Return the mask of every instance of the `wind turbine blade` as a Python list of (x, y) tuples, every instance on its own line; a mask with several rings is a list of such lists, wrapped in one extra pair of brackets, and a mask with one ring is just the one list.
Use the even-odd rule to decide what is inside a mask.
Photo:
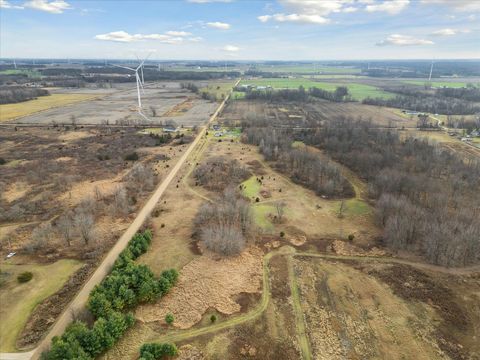
[(151, 53), (150, 52), (147, 56), (140, 64), (137, 68), (137, 70), (141, 68), (141, 66), (142, 68), (146, 60), (150, 57)]
[(126, 69), (133, 71), (135, 71), (135, 69), (129, 67), (123, 66), (112, 64), (111, 64), (112, 66), (121, 68)]

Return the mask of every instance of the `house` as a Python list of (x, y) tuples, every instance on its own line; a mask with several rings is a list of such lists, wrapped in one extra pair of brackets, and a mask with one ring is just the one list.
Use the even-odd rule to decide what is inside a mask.
[(215, 124), (212, 126), (213, 130), (218, 131), (220, 130), (221, 126), (217, 124)]

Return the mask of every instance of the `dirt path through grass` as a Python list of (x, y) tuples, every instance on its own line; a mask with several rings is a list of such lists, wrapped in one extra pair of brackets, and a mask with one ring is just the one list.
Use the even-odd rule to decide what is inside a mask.
[(351, 256), (320, 254), (321, 253), (297, 252), (292, 246), (285, 246), (266, 254), (263, 261), (263, 284), (261, 301), (252, 311), (228, 319), (224, 321), (203, 327), (189, 330), (175, 330), (165, 335), (152, 337), (149, 341), (162, 342), (178, 342), (227, 329), (255, 319), (261, 315), (267, 308), (271, 297), (269, 262), (275, 256), (288, 256), (289, 277), (290, 285), (293, 301), (293, 310), (295, 315), (297, 332), (298, 337), (303, 359), (312, 359), (311, 346), (306, 331), (303, 313), (292, 261), (292, 257), (296, 256), (320, 258), (326, 259), (370, 261), (377, 261), (381, 262), (403, 264), (428, 270), (454, 274), (467, 274), (480, 271), (480, 266), (458, 269), (449, 269), (438, 266), (388, 257)]

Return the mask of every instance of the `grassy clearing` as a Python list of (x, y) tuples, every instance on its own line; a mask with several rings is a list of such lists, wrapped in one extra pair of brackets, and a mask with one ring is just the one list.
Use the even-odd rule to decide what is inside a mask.
[(0, 74), (5, 75), (26, 75), (31, 78), (39, 78), (41, 77), (41, 73), (35, 70), (25, 69), (10, 69), (1, 71), (0, 70)]
[(292, 148), (298, 149), (302, 149), (306, 148), (306, 146), (304, 142), (300, 141), (294, 141), (291, 145)]
[[(370, 206), (365, 202), (359, 199), (350, 199), (345, 201), (344, 206), (344, 215), (351, 216), (360, 216), (365, 215), (371, 213), (372, 210)], [(339, 214), (340, 207), (342, 202), (338, 201), (335, 206), (334, 209), (335, 214)]]
[(223, 100), (228, 94), (232, 89), (235, 83), (235, 81), (231, 81), (229, 82), (218, 82), (210, 84), (205, 87), (199, 89), (200, 93), (205, 92), (211, 95), (213, 95), (219, 100)]
[(368, 97), (381, 98), (390, 98), (395, 96), (394, 94), (386, 92), (373, 86), (357, 83), (341, 83), (319, 82), (303, 78), (286, 79), (284, 78), (262, 78), (264, 79), (242, 80), (241, 84), (250, 84), (258, 86), (271, 86), (275, 89), (297, 89), (300, 85), (307, 89), (314, 87), (330, 91), (334, 91), (339, 86), (344, 86), (348, 87), (350, 93), (354, 99), (360, 101)]
[[(457, 88), (466, 87), (467, 83), (465, 82), (460, 82), (440, 81), (432, 81), (432, 82), (417, 80), (406, 80), (405, 83), (416, 85), (423, 86), (426, 84), (428, 84), (434, 87), (444, 87)], [(480, 83), (478, 82), (471, 82), (479, 87)]]
[[(15, 343), (18, 336), (28, 319), (35, 306), (60, 289), (70, 276), (74, 272), (81, 267), (81, 263), (77, 261), (64, 259), (48, 265), (42, 265), (32, 264), (24, 265), (2, 264), (1, 269), (3, 279), (5, 276), (5, 282), (2, 286), (0, 292), (0, 317), (2, 320), (0, 323), (0, 351), (5, 352), (16, 351)], [(28, 270), (33, 273), (33, 279), (26, 283), (20, 285), (17, 281), (17, 275)]]
[(261, 229), (269, 231), (273, 230), (274, 226), (270, 220), (270, 215), (275, 213), (275, 209), (273, 205), (269, 204), (263, 204), (259, 203), (252, 207), (255, 222)]
[(59, 107), (78, 102), (89, 100), (98, 97), (98, 95), (86, 94), (52, 94), (52, 95), (40, 97), (36, 99), (14, 104), (4, 104), (0, 105), (0, 122), (8, 121), (17, 118), (25, 116), (52, 108)]
[(257, 177), (256, 176), (252, 176), (247, 180), (242, 183), (243, 186), (242, 190), (242, 194), (246, 197), (250, 199), (257, 197), (259, 193), (261, 186), (257, 180), (256, 181)]

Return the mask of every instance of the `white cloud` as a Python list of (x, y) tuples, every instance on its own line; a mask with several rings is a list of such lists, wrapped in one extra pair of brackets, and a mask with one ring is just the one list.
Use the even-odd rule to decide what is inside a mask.
[(480, 0), (422, 0), (421, 2), (426, 5), (442, 5), (447, 6), (452, 8), (456, 11), (466, 12), (467, 11), (480, 11)]
[(0, 0), (0, 8), (9, 9), (24, 9), (24, 7), (23, 6), (19, 6), (10, 4), (7, 0)]
[(272, 20), (282, 22), (290, 22), (320, 24), (325, 24), (330, 22), (329, 15), (336, 13), (352, 13), (357, 11), (363, 9), (369, 12), (386, 12), (390, 14), (394, 14), (398, 13), (408, 6), (411, 0), (387, 0), (383, 1), (373, 0), (279, 0), (280, 4), (287, 10), (286, 13), (279, 13), (271, 15), (263, 15), (258, 17), (258, 21), (265, 22)]
[(415, 38), (411, 36), (397, 34), (393, 34), (389, 36), (386, 39), (381, 41), (376, 44), (378, 46), (385, 46), (389, 45), (402, 46), (414, 46), (429, 45), (433, 45), (434, 43), (433, 41), (422, 39)]
[(239, 47), (232, 45), (227, 45), (222, 48), (222, 50), (223, 50), (227, 52), (237, 52), (241, 49)]
[(166, 34), (172, 36), (183, 37), (187, 36), (192, 35), (190, 32), (180, 31), (167, 31)]
[(460, 29), (444, 28), (446, 29), (442, 29), (435, 31), (432, 32), (431, 35), (438, 36), (451, 36), (456, 35), (462, 33), (468, 33), (471, 31), (467, 29), (462, 30)]
[(222, 30), (226, 30), (230, 29), (231, 25), (227, 23), (219, 22), (207, 22), (207, 24), (206, 25), (212, 28), (220, 29)]
[(24, 6), (30, 8), (55, 14), (60, 14), (67, 10), (72, 8), (70, 4), (63, 0), (56, 0), (52, 1), (44, 0), (32, 0), (25, 3), (24, 2)]
[(367, 5), (365, 9), (368, 12), (385, 12), (389, 14), (396, 14), (400, 12), (409, 5), (410, 1), (411, 0), (389, 0), (379, 3), (372, 3)]
[(201, 41), (201, 38), (195, 37), (185, 38), (192, 33), (173, 31), (169, 31), (164, 34), (130, 34), (124, 31), (115, 31), (109, 33), (97, 35), (96, 34), (95, 39), (100, 40), (126, 43), (140, 41), (151, 40), (156, 41), (167, 44), (178, 44), (182, 43), (186, 41), (196, 42)]
[(262, 22), (266, 22), (270, 20), (274, 20), (280, 22), (291, 22), (302, 23), (321, 24), (325, 24), (331, 21), (326, 18), (319, 15), (311, 14), (313, 15), (303, 14), (287, 14), (289, 15), (281, 14), (275, 14), (273, 15), (267, 15), (259, 16), (258, 19)]

